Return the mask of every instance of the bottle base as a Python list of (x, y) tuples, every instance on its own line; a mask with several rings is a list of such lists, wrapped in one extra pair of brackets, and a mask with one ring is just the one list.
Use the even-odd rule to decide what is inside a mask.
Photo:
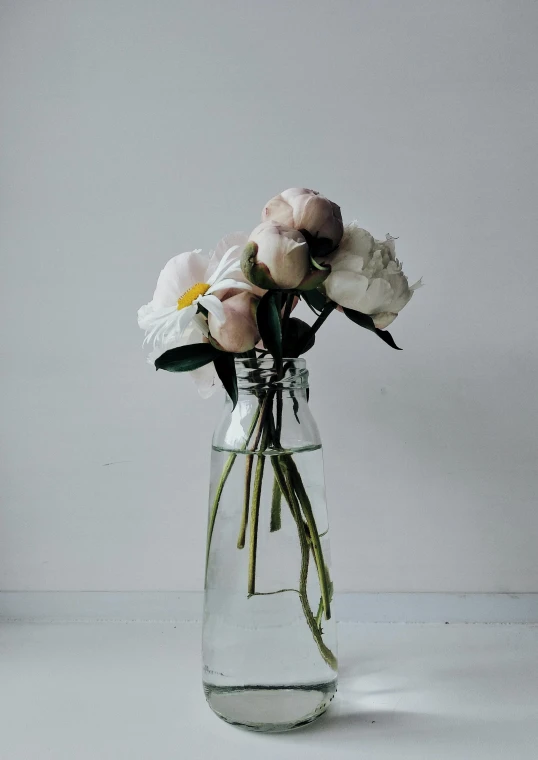
[(222, 687), (204, 682), (204, 691), (208, 704), (218, 717), (233, 725), (260, 732), (283, 732), (305, 725), (315, 720), (325, 712), (337, 689), (337, 679), (319, 684), (308, 684), (293, 686), (266, 686), (254, 685), (230, 687)]

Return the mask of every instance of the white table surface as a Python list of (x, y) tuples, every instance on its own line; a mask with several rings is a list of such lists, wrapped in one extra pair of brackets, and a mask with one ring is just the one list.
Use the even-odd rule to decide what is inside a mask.
[(486, 625), (340, 624), (340, 689), (328, 713), (316, 723), (287, 734), (259, 735), (232, 727), (217, 719), (205, 704), (200, 677), (200, 625), (196, 623), (123, 623), (5, 624), (0, 627), (0, 760), (180, 760), (204, 760), (353, 758), (409, 760), (498, 760), (535, 760), (538, 756), (538, 625)]

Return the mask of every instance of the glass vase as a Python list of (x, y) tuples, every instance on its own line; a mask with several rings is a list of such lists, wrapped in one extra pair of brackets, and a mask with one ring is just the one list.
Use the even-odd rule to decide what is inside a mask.
[(321, 440), (308, 404), (308, 375), (305, 359), (285, 359), (279, 364), (268, 359), (237, 359), (238, 400), (234, 410), (228, 397), (213, 437), (207, 543), (203, 635), (203, 684), (207, 701), (214, 712), (229, 723), (260, 731), (283, 731), (311, 722), (322, 714), (335, 694), (337, 684), (336, 629), (332, 606), (333, 588), (330, 575), (330, 555)]

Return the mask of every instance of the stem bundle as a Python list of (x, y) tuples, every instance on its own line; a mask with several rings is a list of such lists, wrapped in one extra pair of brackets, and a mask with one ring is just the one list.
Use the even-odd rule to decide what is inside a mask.
[[(324, 558), (317, 525), (311, 503), (300, 473), (291, 453), (284, 450), (281, 443), (283, 405), (282, 390), (278, 387), (269, 390), (260, 398), (243, 446), (239, 451), (247, 453), (245, 473), (243, 505), (237, 544), (238, 549), (245, 548), (247, 529), (249, 525), (249, 544), (247, 590), (248, 597), (261, 594), (256, 591), (256, 573), (261, 497), (267, 448), (272, 448), (270, 458), (274, 476), (271, 502), (270, 531), (278, 531), (281, 527), (282, 500), (286, 501), (297, 530), (300, 549), (300, 573), (298, 589), (282, 589), (268, 594), (291, 590), (298, 592), (305, 618), (321, 655), (330, 667), (336, 670), (337, 664), (336, 657), (323, 641), (321, 624), (323, 618), (329, 620), (331, 615), (332, 585)], [(218, 484), (209, 517), (206, 559), (206, 581), (211, 541), (218, 509), (224, 487), (239, 452), (229, 454)], [(312, 611), (307, 590), (309, 564), (311, 553), (316, 568), (320, 591), (320, 600), (316, 614)], [(294, 295), (289, 293), (286, 298), (281, 321), (283, 343), (293, 304)], [(329, 302), (323, 310), (307, 335), (306, 340), (316, 332), (336, 305)], [(284, 376), (283, 360), (275, 361), (277, 384)], [(249, 444), (255, 429), (256, 433), (252, 448)]]

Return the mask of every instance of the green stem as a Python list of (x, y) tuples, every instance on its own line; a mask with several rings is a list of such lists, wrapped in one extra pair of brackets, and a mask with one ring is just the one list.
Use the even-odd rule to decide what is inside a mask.
[[(282, 492), (278, 480), (274, 475), (271, 508), (270, 531), (275, 532), (281, 528), (281, 506)], [(272, 413), (269, 418), (269, 424), (272, 441), (275, 448), (281, 448), (280, 437), (282, 418), (282, 393), (277, 390), (276, 407), (277, 405), (276, 424)]]
[(316, 623), (320, 628), (321, 624), (323, 611), (323, 599), (321, 596), (320, 599), (316, 616)]
[(253, 455), (248, 455), (246, 460), (245, 477), (244, 493), (243, 508), (240, 527), (240, 530), (237, 542), (237, 549), (243, 549), (245, 545), (246, 531), (248, 520), (250, 498), (251, 482), (253, 463)]
[(207, 580), (207, 573), (210, 549), (214, 527), (220, 501), (224, 487), (237, 456), (237, 453), (232, 453), (228, 458), (222, 472), (215, 495), (208, 522), (208, 528), (206, 546), (206, 570), (205, 574)]
[(307, 589), (308, 569), (310, 552), (306, 532), (297, 498), (294, 491), (294, 487), (286, 461), (278, 461), (279, 458), (273, 457), (272, 461), (276, 476), (297, 527), (301, 553), (301, 564), (299, 588), (300, 600), (307, 623), (323, 658), (332, 669), (337, 670), (337, 660), (335, 656), (323, 640), (320, 628), (317, 623), (309, 604)]
[(248, 574), (248, 583), (247, 587), (248, 595), (250, 596), (255, 594), (255, 582), (257, 555), (257, 546), (260, 504), (262, 484), (265, 461), (264, 451), (266, 447), (268, 431), (262, 416), (261, 424), (263, 427), (263, 431), (260, 448), (261, 453), (258, 454), (254, 481), (252, 501), (252, 511), (250, 525), (250, 544)]
[(275, 476), (273, 483), (270, 522), (270, 531), (273, 532), (280, 530), (281, 526), (281, 506), (282, 492)]
[(330, 598), (330, 581), (324, 559), (316, 523), (309, 498), (296, 465), (290, 455), (285, 455), (285, 466), (289, 473), (290, 480), (299, 500), (308, 528), (309, 535), (318, 575), (325, 614), (327, 620), (331, 619)]
[(281, 326), (283, 343), (286, 336), (287, 328), (293, 305), (295, 297), (295, 293), (287, 293), (286, 299), (282, 321)]
[[(237, 546), (238, 550), (244, 548), (246, 536), (246, 531), (248, 520), (252, 472), (254, 456), (249, 454), (246, 460), (243, 508)], [(261, 436), (264, 428), (264, 421), (266, 417), (267, 410), (267, 406), (270, 401), (269, 396), (266, 396), (263, 402), (260, 403), (257, 411), (257, 419), (259, 416), (259, 423), (257, 432), (253, 447), (253, 451), (257, 451), (259, 445)]]
[(337, 306), (336, 302), (329, 301), (324, 307), (322, 311), (302, 340), (299, 345), (298, 351), (299, 355), (303, 349), (324, 323), (328, 317)]
[(278, 446), (280, 446), (280, 438), (282, 426), (283, 406), (283, 399), (282, 390), (278, 389), (276, 395), (276, 420), (275, 433), (276, 439), (275, 443), (278, 442)]
[[(237, 456), (237, 453), (231, 453), (228, 458), (223, 469), (217, 488), (209, 516), (206, 546), (206, 559), (205, 576), (207, 580), (207, 573), (210, 549), (214, 527), (220, 501), (224, 487)], [(244, 451), (247, 447), (249, 443), (259, 418), (260, 412), (260, 407), (258, 407), (254, 415), (250, 426), (246, 436), (245, 442), (241, 447), (240, 451)]]

